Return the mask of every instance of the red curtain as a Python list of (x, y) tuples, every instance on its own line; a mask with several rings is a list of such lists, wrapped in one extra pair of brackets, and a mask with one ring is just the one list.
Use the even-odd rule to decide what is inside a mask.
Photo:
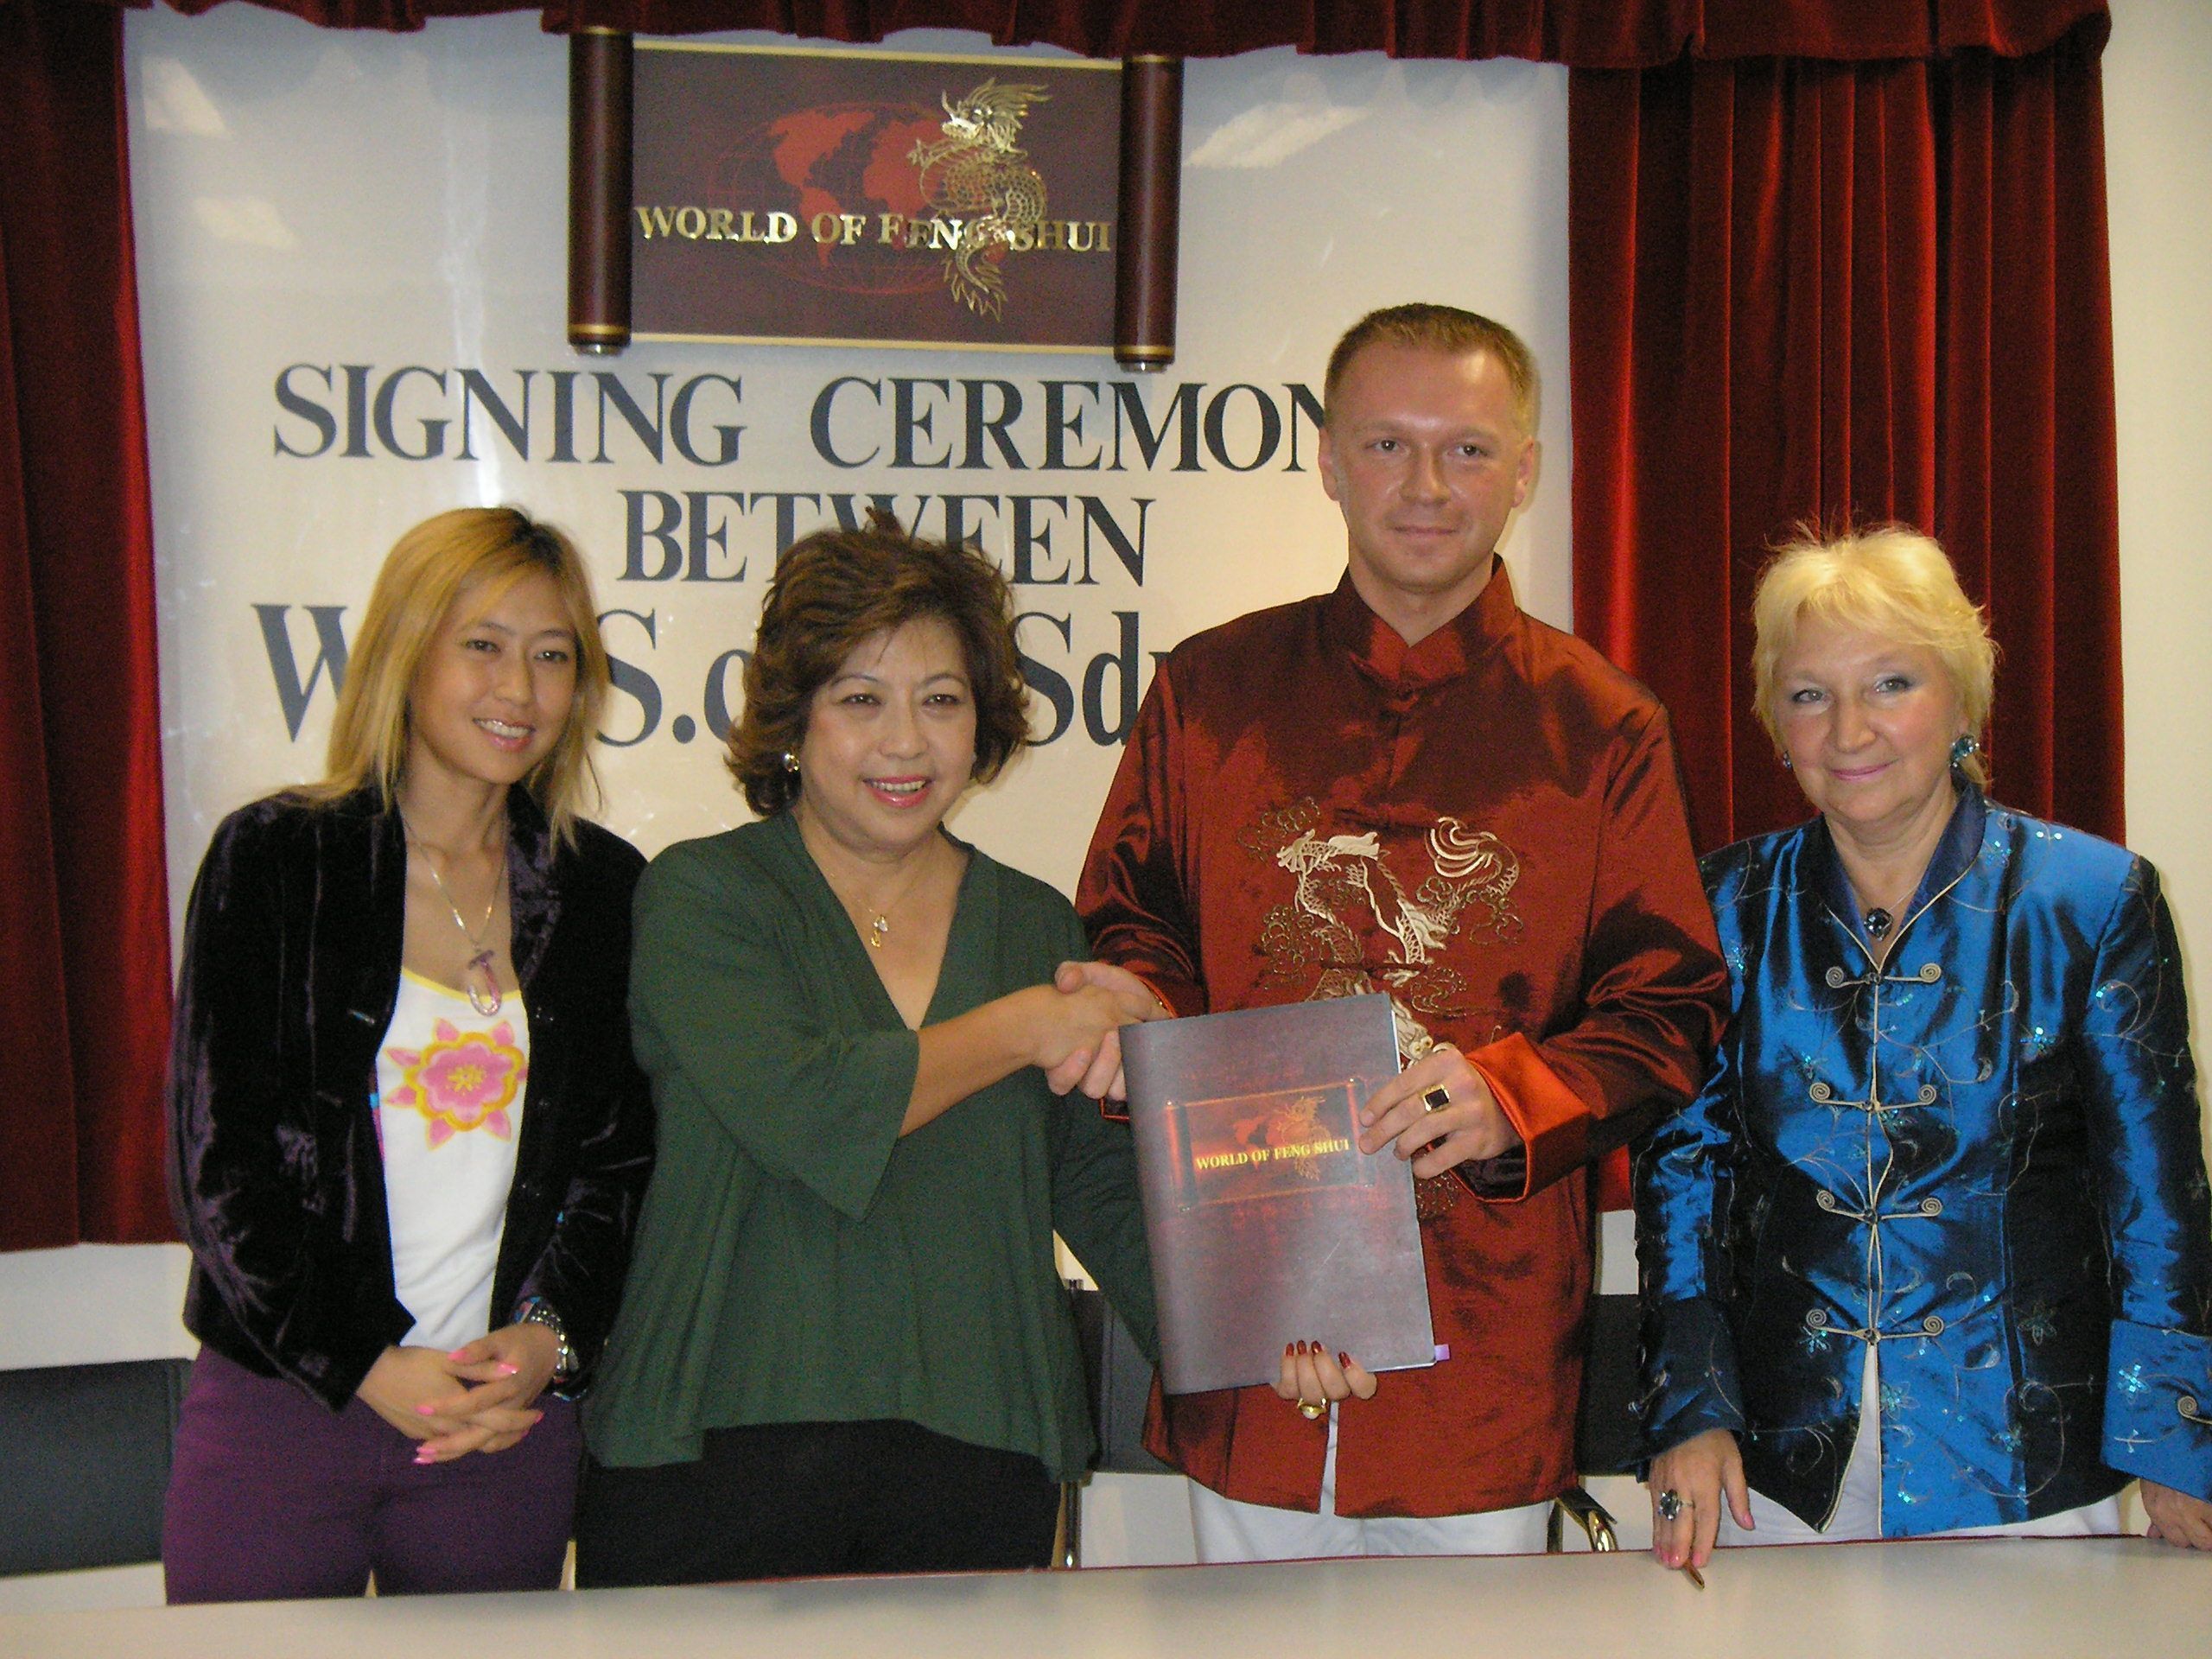
[(6, 0), (0, 10), (0, 1249), (171, 1236), (162, 1185), (160, 1090), (167, 1048), (170, 975), (156, 665), (153, 565), (124, 122), (119, 14), (98, 8)]
[(1642, 73), (1577, 71), (1570, 107), (1570, 253), (1577, 628), (1656, 690), (1674, 712), (1699, 842), (1706, 848), (1798, 819), (1807, 811), (1748, 707), (1748, 596), (1760, 563), (1791, 526), (1901, 519), (1936, 534), (1988, 613), (2002, 653), (1991, 753), (1997, 791), (2007, 801), (2118, 839), (2122, 827), (2115, 448), (2099, 65), (2107, 21), (2099, 15), (2025, 58), (1970, 50), (1942, 57), (1853, 64), (1794, 60), (1688, 61)]

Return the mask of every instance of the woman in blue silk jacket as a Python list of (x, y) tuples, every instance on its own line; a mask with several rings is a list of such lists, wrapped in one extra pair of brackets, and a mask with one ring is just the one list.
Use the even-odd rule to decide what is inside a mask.
[(1703, 865), (1733, 989), (1732, 1020), (1701, 1096), (1639, 1147), (1636, 1178), (1655, 1552), (1669, 1566), (1703, 1565), (1714, 1544), (1969, 1532), (2117, 1532), (2119, 1489), (2139, 1477), (2153, 1536), (2212, 1549), (2212, 1230), (2181, 963), (2155, 869), (2120, 847), (1988, 802), (1977, 737), (1989, 710), (1993, 649), (1939, 547), (1916, 532), (1891, 528), (1783, 550), (1754, 600), (1757, 711), (1818, 816), (1796, 829), (1727, 847)]

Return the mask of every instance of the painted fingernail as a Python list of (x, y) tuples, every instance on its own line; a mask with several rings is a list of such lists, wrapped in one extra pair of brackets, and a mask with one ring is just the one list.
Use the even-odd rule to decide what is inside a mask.
[(417, 1414), (426, 1417), (435, 1415), (434, 1407), (427, 1403), (421, 1403), (415, 1408)]
[(1285, 1344), (1284, 1354), (1286, 1357), (1294, 1357), (1296, 1344), (1291, 1341)]
[(466, 1363), (464, 1349), (457, 1349), (448, 1353), (447, 1357), (449, 1360), (458, 1363)]
[(518, 1374), (519, 1367), (511, 1363), (502, 1363), (499, 1368), (499, 1374), (503, 1376), (512, 1376)]
[(1351, 1363), (1348, 1353), (1340, 1350), (1337, 1357), (1340, 1366), (1348, 1369)]

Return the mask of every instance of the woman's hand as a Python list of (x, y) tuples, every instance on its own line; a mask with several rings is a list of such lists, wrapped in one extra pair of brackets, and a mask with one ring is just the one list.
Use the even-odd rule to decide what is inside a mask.
[(417, 1462), (448, 1461), (473, 1451), (495, 1453), (518, 1444), (543, 1415), (532, 1404), (551, 1379), (559, 1355), (558, 1341), (548, 1327), (537, 1323), (518, 1323), (494, 1331), (446, 1356), (458, 1375), (479, 1384), (425, 1402), (416, 1408), (426, 1416), (459, 1423), (457, 1429), (430, 1437), (418, 1453)]
[(448, 1461), (473, 1451), (500, 1452), (518, 1442), (543, 1414), (528, 1408), (550, 1378), (557, 1357), (557, 1344), (545, 1326), (532, 1325), (505, 1327), (448, 1354), (419, 1346), (385, 1349), (357, 1389), (357, 1395), (401, 1433), (423, 1442), (416, 1457), (419, 1464)]
[(450, 1357), (432, 1348), (392, 1346), (381, 1354), (357, 1389), (357, 1396), (403, 1433), (417, 1440), (454, 1432), (464, 1427), (460, 1419), (437, 1414), (431, 1402), (454, 1398), (454, 1383), (463, 1375)]
[(1395, 1156), (1411, 1162), (1413, 1173), (1421, 1179), (1437, 1176), (1462, 1163), (1493, 1159), (1521, 1144), (1521, 1137), (1499, 1105), (1485, 1078), (1451, 1045), (1437, 1045), (1429, 1053), (1376, 1089), (1361, 1110), (1360, 1150), (1372, 1154), (1395, 1141)]
[(1165, 1017), (1165, 1012), (1148, 987), (1125, 969), (1098, 962), (1070, 962), (1060, 964), (1049, 991), (1058, 1000), (1052, 1009), (1054, 1020), (1039, 1027), (1040, 1052), (1036, 1063), (1046, 1071), (1048, 1085), (1058, 1094), (1077, 1090), (1093, 1098), (1126, 1098), (1117, 1032), (1121, 1025)]
[(1325, 1344), (1317, 1341), (1287, 1342), (1274, 1387), (1280, 1397), (1297, 1404), (1307, 1416), (1317, 1419), (1320, 1414), (1310, 1408), (1334, 1404), (1351, 1396), (1364, 1400), (1373, 1397), (1377, 1389), (1377, 1379), (1346, 1353), (1332, 1356)]
[(1160, 1017), (1163, 1012), (1147, 988), (1128, 971), (1097, 963), (1068, 963), (1056, 970), (1054, 982), (1027, 986), (922, 1030), (917, 1073), (899, 1133), (912, 1134), (982, 1090), (1027, 1066), (1039, 1067), (1056, 1094), (1077, 1090), (1094, 1097), (1124, 1097), (1117, 1028), (1130, 1022)]
[(2180, 1548), (2212, 1550), (2212, 1503), (2145, 1478), (2141, 1483), (2141, 1497), (2149, 1522), (2145, 1536)]
[[(1653, 1553), (1663, 1566), (1703, 1567), (1710, 1559), (1717, 1535), (1723, 1494), (1737, 1524), (1747, 1531), (1753, 1529), (1747, 1487), (1736, 1437), (1727, 1430), (1713, 1428), (1662, 1452), (1651, 1464), (1648, 1483), (1653, 1501)], [(1679, 1502), (1679, 1512), (1671, 1521), (1660, 1512), (1662, 1499), (1671, 1491)]]

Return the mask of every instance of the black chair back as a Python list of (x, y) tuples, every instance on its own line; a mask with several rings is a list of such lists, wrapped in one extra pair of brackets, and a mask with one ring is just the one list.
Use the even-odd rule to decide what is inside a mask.
[(0, 1576), (141, 1563), (160, 1560), (162, 1513), (177, 1418), (191, 1362), (181, 1358), (6, 1370), (0, 1370)]

